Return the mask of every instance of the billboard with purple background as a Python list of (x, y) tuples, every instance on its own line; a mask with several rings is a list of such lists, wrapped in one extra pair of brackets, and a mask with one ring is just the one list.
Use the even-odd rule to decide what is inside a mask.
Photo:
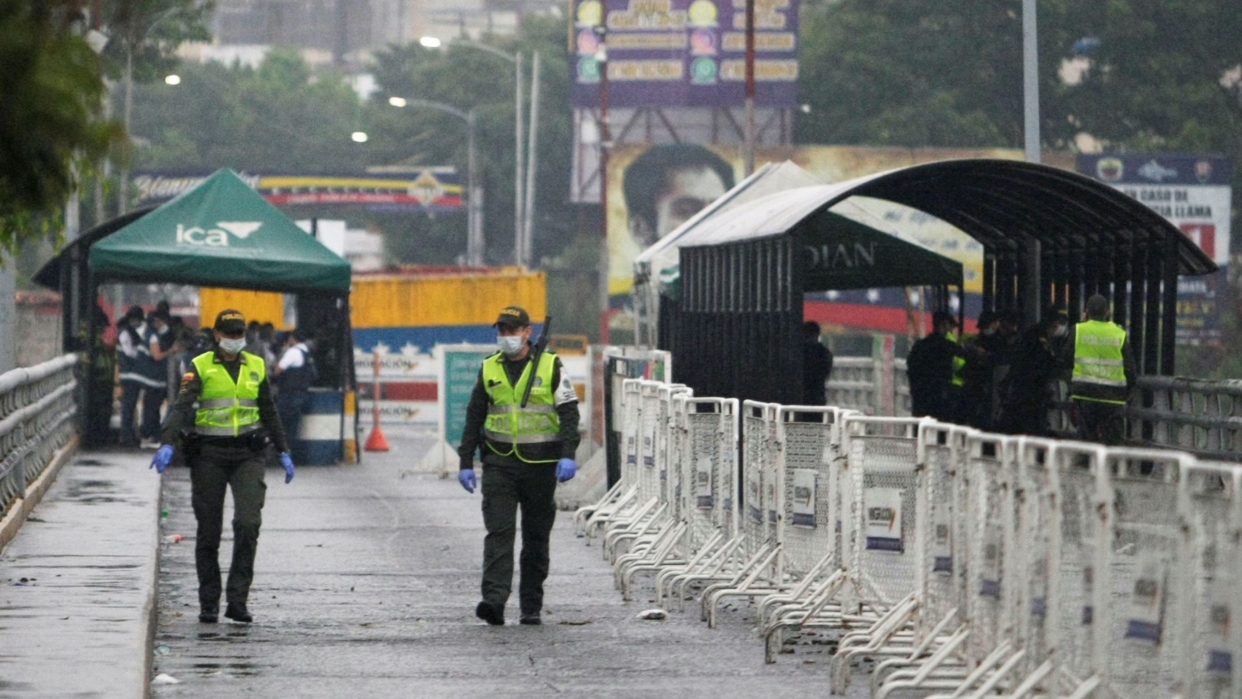
[[(594, 108), (600, 105), (600, 42), (606, 43), (609, 105), (617, 107), (729, 107), (745, 103), (745, 0), (572, 0), (571, 45), (572, 105), (576, 108)], [(755, 0), (756, 56), (756, 105), (768, 107), (794, 107), (797, 103), (798, 0)]]

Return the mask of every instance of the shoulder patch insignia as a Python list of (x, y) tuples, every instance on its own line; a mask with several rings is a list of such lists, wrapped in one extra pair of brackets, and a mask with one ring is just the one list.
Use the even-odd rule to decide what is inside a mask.
[(183, 384), (191, 382), (195, 378), (195, 374), (192, 372), (185, 372), (182, 377), (182, 382)]
[(257, 372), (251, 372), (250, 375), (252, 380), (256, 380), (256, 382), (259, 378), (259, 376)]

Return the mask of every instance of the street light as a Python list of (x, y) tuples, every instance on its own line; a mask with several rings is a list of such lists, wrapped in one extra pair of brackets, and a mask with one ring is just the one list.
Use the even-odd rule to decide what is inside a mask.
[[(481, 50), (514, 64), (515, 72), (515, 164), (514, 187), (514, 260), (518, 266), (528, 265), (530, 260), (533, 221), (537, 135), (537, 115), (539, 95), (539, 73), (540, 55), (536, 51), (532, 77), (529, 146), (524, 154), (522, 105), (523, 99), (523, 57), (521, 53), (510, 54), (503, 50), (491, 45), (466, 39), (454, 39), (452, 45)], [(442, 44), (439, 38), (426, 36), (419, 40), (420, 45), (429, 48), (439, 48)], [(525, 179), (523, 175), (524, 162), (526, 167)]]
[(404, 98), (395, 96), (389, 98), (389, 104), (395, 107), (423, 107), (437, 110), (458, 117), (466, 122), (468, 131), (467, 156), (467, 264), (471, 266), (482, 266), (484, 241), (482, 223), (481, 193), (476, 184), (475, 112), (473, 108), (464, 111), (445, 103), (413, 98)]
[(351, 140), (356, 143), (364, 143), (368, 141), (368, 134), (364, 132), (360, 131), (356, 131), (351, 134)]
[(167, 85), (171, 86), (175, 86), (180, 84), (182, 80), (180, 76), (176, 74), (170, 74), (165, 77), (164, 81)]

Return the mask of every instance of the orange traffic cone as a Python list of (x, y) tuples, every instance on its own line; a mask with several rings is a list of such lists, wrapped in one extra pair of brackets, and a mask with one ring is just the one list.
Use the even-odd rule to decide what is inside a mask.
[(377, 423), (371, 431), (365, 443), (365, 450), (371, 452), (386, 452), (390, 450), (389, 445), (379, 425)]
[(380, 411), (379, 400), (381, 395), (379, 386), (380, 364), (380, 353), (377, 349), (374, 353), (373, 412), (373, 427), (363, 449), (370, 452), (388, 452), (390, 448), (380, 426)]

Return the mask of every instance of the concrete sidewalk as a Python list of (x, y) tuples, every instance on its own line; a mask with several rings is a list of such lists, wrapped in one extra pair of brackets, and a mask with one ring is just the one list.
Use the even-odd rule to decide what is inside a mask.
[(152, 453), (130, 450), (79, 454), (67, 465), (0, 556), (0, 697), (113, 697), (136, 699), (147, 695), (157, 567), (160, 478), (147, 468)]
[[(762, 641), (735, 617), (713, 631), (699, 621), (697, 611), (658, 622), (636, 618), (651, 602), (623, 603), (598, 548), (573, 537), (570, 514), (562, 512), (552, 536), (552, 572), (546, 586), (545, 626), (517, 626), (516, 594), (509, 604), (509, 626), (489, 628), (472, 615), (478, 598), (483, 533), (479, 494), (467, 495), (454, 480), (407, 473), (430, 443), (396, 443), (387, 455), (365, 454), (363, 465), (300, 469), (294, 482), (286, 486), (276, 471), (268, 473), (268, 495), (250, 604), (255, 624), (198, 624), (188, 474), (181, 468), (164, 475), (165, 503), (171, 515), (163, 521), (163, 535), (182, 533), (190, 539), (166, 547), (161, 560), (159, 616), (153, 672), (166, 673), (179, 683), (153, 686), (154, 697), (218, 697), (241, 693), (261, 697), (544, 697), (556, 694), (597, 697), (732, 697), (801, 694), (826, 696), (827, 667), (792, 658), (776, 666), (764, 665)], [(231, 548), (227, 527), (221, 565), (227, 566)]]

